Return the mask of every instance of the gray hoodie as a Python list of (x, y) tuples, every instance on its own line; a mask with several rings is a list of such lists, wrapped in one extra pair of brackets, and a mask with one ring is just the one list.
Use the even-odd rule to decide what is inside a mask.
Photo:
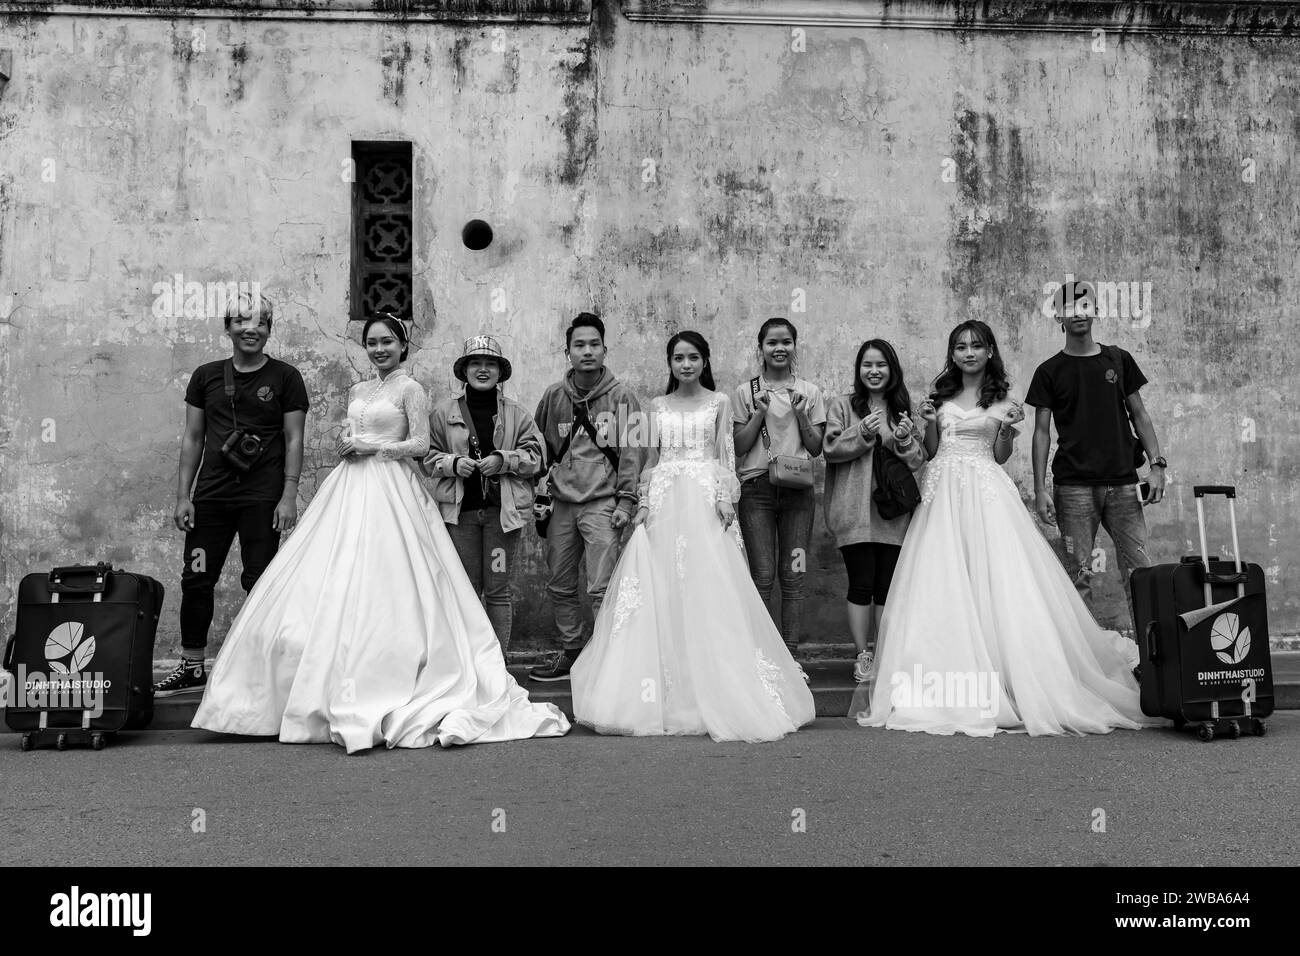
[[(550, 493), (559, 501), (579, 503), (616, 495), (618, 508), (631, 513), (637, 505), (637, 486), (643, 449), (619, 446), (625, 435), (635, 435), (646, 430), (629, 427), (641, 411), (635, 395), (606, 368), (594, 387), (583, 396), (574, 384), (574, 370), (570, 369), (563, 380), (548, 387), (538, 404), (534, 419), (544, 438), (548, 465), (552, 463), (570, 430), (575, 433), (564, 456), (550, 472)], [(614, 469), (601, 449), (575, 420), (575, 408), (585, 406), (593, 426), (598, 426), (598, 438), (618, 455), (618, 469)]]

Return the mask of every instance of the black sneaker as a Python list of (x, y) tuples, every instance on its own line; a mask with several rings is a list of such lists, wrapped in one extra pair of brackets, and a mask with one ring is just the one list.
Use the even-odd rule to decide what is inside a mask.
[(183, 693), (203, 691), (206, 685), (206, 670), (203, 662), (192, 663), (183, 660), (169, 676), (153, 686), (154, 697), (169, 697)]
[(566, 649), (559, 653), (549, 665), (531, 668), (527, 675), (530, 679), (544, 682), (564, 680), (568, 679), (573, 665), (580, 652)]

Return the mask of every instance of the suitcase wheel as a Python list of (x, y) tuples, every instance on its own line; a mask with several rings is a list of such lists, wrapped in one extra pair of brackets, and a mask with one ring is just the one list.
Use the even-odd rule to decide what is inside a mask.
[(25, 751), (30, 751), (34, 745), (31, 733), (25, 733), (21, 735), (20, 744), (20, 750)]
[(91, 734), (91, 745), (94, 750), (102, 750), (106, 744), (105, 734), (101, 732), (96, 732)]
[(1256, 736), (1265, 736), (1267, 732), (1267, 725), (1262, 719), (1256, 718), (1251, 718), (1251, 731)]
[(1213, 722), (1208, 721), (1201, 723), (1198, 727), (1196, 732), (1199, 739), (1204, 742), (1208, 742), (1213, 740), (1215, 735), (1215, 731)]
[(58, 733), (56, 740), (56, 750), (63, 751), (67, 749), (68, 736), (66, 733)]
[(1237, 739), (1241, 737), (1242, 733), (1242, 729), (1240, 723), (1234, 720), (1228, 722), (1227, 726), (1228, 736), (1232, 739)]

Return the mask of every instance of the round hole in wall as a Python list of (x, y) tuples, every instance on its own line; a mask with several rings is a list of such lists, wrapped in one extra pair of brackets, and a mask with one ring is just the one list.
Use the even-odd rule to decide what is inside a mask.
[(465, 246), (470, 249), (477, 251), (487, 248), (493, 240), (493, 232), (491, 227), (487, 222), (480, 219), (473, 219), (465, 224), (462, 231), (462, 239)]

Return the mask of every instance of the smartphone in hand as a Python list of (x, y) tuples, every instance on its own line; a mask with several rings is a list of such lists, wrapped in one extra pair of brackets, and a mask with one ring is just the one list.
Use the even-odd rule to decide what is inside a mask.
[(1142, 480), (1137, 486), (1137, 496), (1140, 503), (1144, 505), (1149, 503), (1151, 488), (1149, 481)]

